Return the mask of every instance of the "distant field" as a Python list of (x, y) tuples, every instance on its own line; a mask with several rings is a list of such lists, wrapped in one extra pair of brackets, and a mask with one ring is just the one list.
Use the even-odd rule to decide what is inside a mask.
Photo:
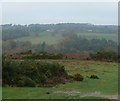
[(38, 44), (43, 42), (47, 42), (46, 43), (51, 45), (52, 44), (56, 44), (61, 41), (62, 41), (63, 37), (61, 35), (57, 35), (53, 36), (52, 34), (47, 32), (42, 32), (44, 33), (41, 33), (37, 36), (31, 36), (20, 38), (14, 40), (16, 41), (20, 41), (24, 42), (29, 41), (33, 44)]
[(77, 33), (77, 35), (81, 35), (83, 38), (92, 39), (94, 38), (99, 39), (105, 38), (107, 40), (112, 40), (116, 42), (118, 41), (118, 34), (113, 34), (115, 33), (111, 34), (109, 34), (105, 33), (107, 34), (99, 33)]
[[(53, 37), (52, 33), (48, 32), (42, 32), (41, 34), (40, 32), (38, 36), (31, 36), (20, 38), (14, 40), (17, 41), (23, 41), (21, 42), (29, 41), (33, 44), (37, 44), (42, 42), (46, 42), (46, 43), (51, 45), (52, 44), (56, 44), (60, 42), (65, 38), (63, 37), (59, 34), (57, 34), (54, 36)], [(117, 34), (106, 34), (92, 33), (79, 33), (76, 35), (80, 35), (84, 38), (91, 39), (95, 38), (100, 39), (104, 38), (108, 40), (112, 40), (116, 42), (118, 41), (118, 37)]]
[[(74, 75), (72, 74), (78, 73), (82, 74), (84, 77), (84, 81), (80, 82), (76, 82), (76, 81), (60, 85), (50, 88), (45, 88), (39, 87), (31, 88), (27, 87), (23, 88), (13, 87), (3, 87), (3, 99), (42, 99), (68, 99), (91, 98), (95, 99), (102, 98), (117, 98), (118, 88), (118, 64), (116, 63), (99, 62), (93, 61), (89, 61), (71, 60), (38, 60), (41, 61), (54, 62), (58, 62), (61, 64), (65, 65), (65, 69), (66, 69), (69, 75)], [(87, 76), (93, 75), (92, 74), (98, 75), (99, 79), (89, 79)], [(50, 94), (46, 94), (46, 92), (50, 92)]]

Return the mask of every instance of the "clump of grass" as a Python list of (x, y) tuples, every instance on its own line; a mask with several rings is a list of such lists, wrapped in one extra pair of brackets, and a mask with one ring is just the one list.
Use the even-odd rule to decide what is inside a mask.
[(90, 79), (98, 79), (100, 78), (96, 75), (92, 75), (91, 74)]
[(74, 75), (73, 78), (75, 81), (83, 81), (84, 79), (84, 77), (80, 74), (78, 73)]

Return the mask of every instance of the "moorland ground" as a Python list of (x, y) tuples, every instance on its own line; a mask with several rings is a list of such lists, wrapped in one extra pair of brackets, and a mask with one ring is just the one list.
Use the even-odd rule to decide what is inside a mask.
[[(117, 63), (107, 62), (94, 61), (72, 60), (51, 60), (47, 59), (49, 60), (36, 60), (39, 61), (44, 61), (52, 63), (57, 62), (64, 65), (66, 70), (69, 75), (74, 75), (75, 73), (79, 73), (84, 76), (84, 80), (82, 81), (74, 81), (63, 84), (57, 85), (53, 87), (9, 87), (7, 86), (2, 88), (3, 99), (71, 99), (90, 98), (105, 98), (109, 99), (113, 98), (117, 99), (118, 89), (118, 65)], [(100, 78), (98, 79), (92, 79), (88, 78), (92, 75), (96, 75)]]

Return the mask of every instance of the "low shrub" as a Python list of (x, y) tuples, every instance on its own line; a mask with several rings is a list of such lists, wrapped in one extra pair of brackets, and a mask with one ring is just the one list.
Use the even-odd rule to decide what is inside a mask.
[(92, 75), (91, 74), (90, 79), (98, 79), (100, 78), (96, 75)]
[(73, 78), (75, 81), (83, 81), (84, 77), (80, 74), (79, 75), (78, 73), (74, 75)]
[(30, 78), (26, 77), (22, 77), (16, 82), (16, 86), (21, 87), (27, 86), (28, 87), (35, 87), (36, 84), (35, 81), (34, 81)]
[(32, 87), (37, 85), (38, 86), (45, 86), (50, 85), (54, 84), (53, 85), (57, 84), (62, 83), (68, 79), (68, 76), (63, 65), (56, 63), (52, 63), (42, 62), (38, 61), (40, 62), (29, 60), (19, 61), (9, 60), (5, 60), (3, 66), (2, 70), (3, 72), (3, 85), (9, 84), (7, 85), (12, 86), (24, 87), (25, 86)]
[(95, 53), (91, 53), (90, 55), (93, 60), (98, 60), (110, 62), (117, 61), (119, 60), (119, 56), (117, 52), (111, 51), (99, 51)]

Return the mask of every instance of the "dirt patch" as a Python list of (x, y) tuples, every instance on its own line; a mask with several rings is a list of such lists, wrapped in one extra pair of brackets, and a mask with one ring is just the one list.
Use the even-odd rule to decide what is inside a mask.
[(104, 95), (99, 92), (92, 92), (94, 93), (90, 93), (82, 94), (81, 97), (89, 97), (87, 96), (92, 97), (98, 97), (110, 99), (118, 99), (118, 95)]
[(72, 96), (70, 97), (78, 95), (82, 98), (83, 97), (97, 97), (109, 99), (118, 99), (118, 95), (104, 95), (99, 92), (95, 91), (97, 92), (88, 93), (82, 94), (81, 92), (77, 91), (55, 91), (52, 93), (60, 94), (64, 94), (68, 96)]
[(77, 91), (56, 91), (52, 93), (60, 94), (64, 94), (68, 96), (73, 96), (81, 94), (81, 92)]

